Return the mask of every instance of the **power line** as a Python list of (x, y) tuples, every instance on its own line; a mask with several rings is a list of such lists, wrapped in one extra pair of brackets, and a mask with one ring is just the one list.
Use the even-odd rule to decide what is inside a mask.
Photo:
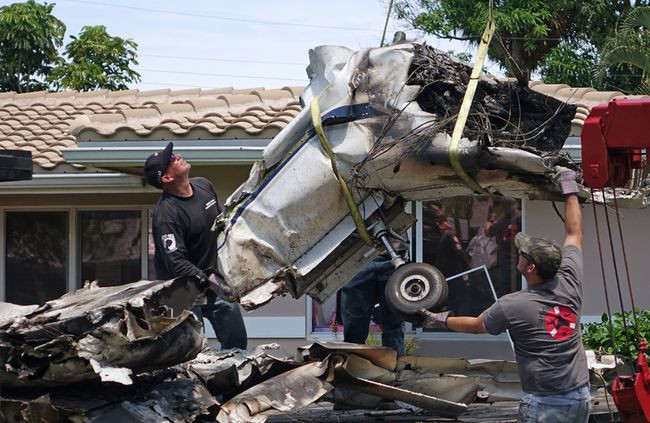
[(164, 70), (148, 69), (135, 69), (139, 72), (156, 72), (161, 73), (180, 74), (193, 75), (206, 76), (229, 77), (239, 78), (256, 79), (282, 80), (289, 81), (293, 81), (306, 82), (307, 78), (302, 79), (278, 77), (264, 76), (243, 75), (237, 74), (231, 74), (209, 73), (196, 72), (182, 71)]
[(171, 59), (186, 60), (208, 61), (223, 62), (245, 63), (260, 64), (287, 65), (293, 65), (306, 66), (306, 63), (288, 62), (262, 61), (256, 60), (223, 59), (219, 58), (198, 57), (184, 56), (154, 55), (156, 54), (138, 54), (139, 57), (150, 57)]
[(343, 30), (369, 32), (377, 32), (377, 29), (350, 27), (319, 25), (260, 20), (214, 15), (200, 14), (177, 11), (154, 9), (131, 6), (113, 4), (95, 1), (83, 0), (61, 0), (63, 1), (101, 6), (127, 9), (154, 13), (169, 14), (177, 16), (184, 16), (238, 22), (250, 23), (268, 25), (285, 26), (311, 28), (338, 30)]

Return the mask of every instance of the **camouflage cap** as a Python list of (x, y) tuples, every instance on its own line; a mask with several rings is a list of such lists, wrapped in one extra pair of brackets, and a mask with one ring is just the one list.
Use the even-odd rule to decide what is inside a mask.
[(529, 258), (531, 262), (535, 264), (540, 270), (544, 270), (548, 274), (555, 274), (558, 270), (560, 266), (562, 257), (561, 251), (558, 245), (551, 239), (536, 237), (532, 237), (524, 233), (518, 232), (515, 238), (515, 244), (517, 248)]

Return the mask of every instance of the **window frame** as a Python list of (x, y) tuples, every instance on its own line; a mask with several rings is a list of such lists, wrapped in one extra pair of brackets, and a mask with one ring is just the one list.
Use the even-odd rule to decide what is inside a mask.
[(81, 232), (79, 229), (79, 213), (87, 211), (140, 211), (140, 241), (141, 239), (140, 252), (141, 256), (140, 263), (141, 276), (139, 280), (148, 279), (148, 224), (149, 212), (153, 208), (148, 206), (124, 206), (119, 208), (107, 206), (83, 206), (81, 207), (74, 207), (75, 232), (74, 232), (76, 252), (75, 263), (75, 279), (71, 279), (69, 283), (75, 286), (69, 286), (68, 292), (82, 287), (83, 283), (80, 278), (81, 274), (82, 261), (81, 240)]
[(67, 254), (68, 260), (66, 272), (66, 293), (71, 292), (79, 288), (77, 280), (81, 273), (81, 262), (80, 239), (81, 235), (79, 231), (78, 212), (83, 211), (129, 211), (136, 210), (140, 211), (141, 222), (140, 226), (141, 246), (141, 279), (148, 279), (148, 214), (152, 207), (147, 205), (137, 206), (121, 206), (109, 205), (89, 206), (12, 206), (0, 207), (0, 270), (0, 301), (6, 301), (6, 279), (5, 275), (6, 263), (6, 212), (68, 212), (68, 249)]
[[(426, 332), (421, 328), (416, 328), (415, 333), (416, 339), (427, 341), (460, 341), (480, 340), (486, 342), (499, 341), (497, 342), (510, 341), (509, 337), (505, 332), (498, 335), (484, 334), (472, 334), (456, 332)], [(417, 200), (415, 207), (416, 209), (416, 233), (420, 235), (417, 240), (417, 245), (415, 257), (415, 261), (422, 262), (423, 257), (422, 248), (422, 202)], [(524, 233), (526, 229), (526, 210), (528, 205), (526, 198), (521, 198), (521, 229)], [(521, 280), (522, 289), (527, 288), (526, 280), (522, 275)]]

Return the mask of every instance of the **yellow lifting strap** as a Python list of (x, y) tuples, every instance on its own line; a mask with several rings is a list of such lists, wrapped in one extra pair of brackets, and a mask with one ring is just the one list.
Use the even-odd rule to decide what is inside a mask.
[(312, 122), (314, 129), (319, 138), (321, 145), (329, 157), (331, 163), (332, 169), (340, 184), (341, 190), (348, 205), (352, 218), (363, 241), (368, 245), (373, 245), (371, 237), (368, 232), (365, 222), (346, 182), (340, 174), (336, 163), (336, 159), (324, 131), (320, 114), (320, 109), (318, 97), (314, 97), (310, 104)]
[(458, 147), (469, 113), (478, 83), (479, 78), (487, 53), (488, 47), (495, 30), (495, 25), (491, 14), (481, 39), (476, 60), (470, 78), (457, 119), (452, 135), (452, 138), (449, 150), (449, 156), (450, 162), (459, 177), (461, 177), (468, 186), (478, 193), (485, 194), (489, 194), (480, 185), (465, 172), (459, 160), (458, 153)]

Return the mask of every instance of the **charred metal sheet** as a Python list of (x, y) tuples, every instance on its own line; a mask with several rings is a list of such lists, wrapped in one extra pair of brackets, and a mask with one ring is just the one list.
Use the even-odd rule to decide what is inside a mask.
[(160, 369), (190, 360), (201, 350), (204, 338), (202, 326), (189, 310), (201, 290), (196, 278), (179, 278), (168, 281), (142, 281), (114, 287), (99, 287), (94, 283), (36, 308), (14, 308), (15, 313), (3, 314), (0, 325), (0, 382), (4, 389), (13, 388), (65, 386), (72, 383), (96, 379), (130, 385), (132, 374)]
[(318, 400), (331, 390), (332, 375), (328, 360), (309, 363), (284, 373), (255, 386), (230, 400), (221, 406), (221, 411), (216, 419), (221, 423), (249, 423), (264, 422), (271, 415), (283, 412), (287, 412), (304, 407)]
[(23, 391), (17, 394), (8, 394), (4, 391), (0, 399), (0, 420), (8, 423), (29, 422), (57, 422), (62, 421), (104, 423), (135, 421), (139, 422), (156, 423), (163, 421), (186, 422), (194, 422), (203, 417), (213, 421), (218, 411), (219, 404), (206, 388), (198, 381), (193, 379), (182, 368), (176, 367), (133, 378), (135, 383), (128, 386), (98, 381), (92, 381), (65, 387), (54, 388), (44, 392), (39, 390)]
[(302, 366), (279, 375), (253, 387), (233, 398), (222, 406), (222, 410), (218, 417), (220, 423), (239, 422), (263, 422), (271, 415), (295, 410), (325, 398), (326, 394), (333, 392), (333, 400), (347, 405), (373, 407), (381, 400), (399, 401), (426, 410), (432, 410), (439, 416), (455, 417), (466, 411), (466, 405), (396, 386), (396, 358), (395, 351), (387, 348), (332, 342), (313, 344), (298, 350), (303, 360), (312, 360)]
[(269, 354), (268, 351), (276, 350), (280, 347), (276, 344), (261, 345), (251, 351), (235, 349), (224, 351), (216, 351), (209, 349), (205, 349), (195, 358), (184, 365), (189, 371), (196, 375), (209, 390), (215, 394), (228, 399), (241, 392), (264, 381), (303, 364), (288, 358), (277, 358)]

